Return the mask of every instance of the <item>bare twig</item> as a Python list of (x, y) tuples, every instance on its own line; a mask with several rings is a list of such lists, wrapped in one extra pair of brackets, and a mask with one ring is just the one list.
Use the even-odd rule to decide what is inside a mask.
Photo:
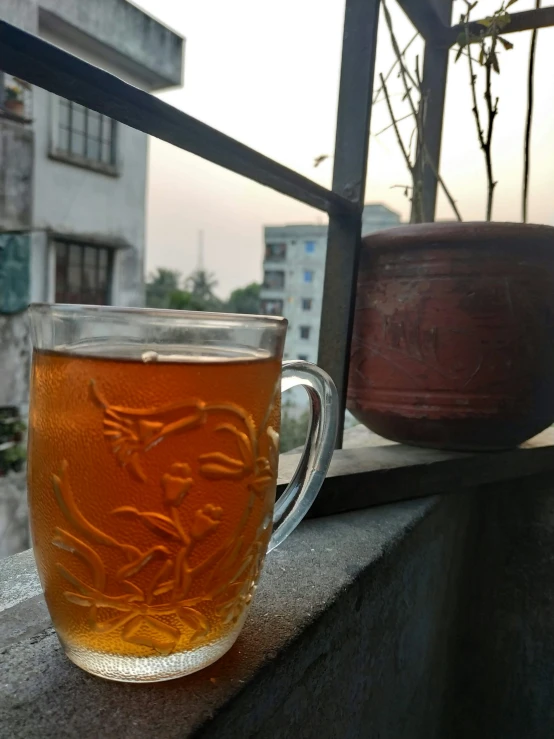
[[(415, 124), (411, 132), (409, 141), (408, 145), (408, 149), (411, 153), (413, 149), (413, 142), (415, 136), (418, 135), (418, 128), (417, 123)], [(416, 149), (415, 155), (417, 158), (417, 147)], [(410, 113), (410, 117), (414, 117), (411, 115)]]
[[(487, 200), (486, 217), (489, 222), (492, 217), (494, 191), (497, 183), (494, 179), (492, 157), (492, 143), (495, 120), (498, 114), (498, 98), (493, 99), (492, 88), (492, 80), (493, 72), (500, 73), (498, 50), (500, 43), (505, 50), (513, 49), (513, 44), (502, 36), (502, 32), (510, 22), (511, 18), (507, 10), (519, 0), (504, 0), (499, 8), (490, 16), (470, 25), (470, 15), (477, 2), (465, 0), (466, 11), (461, 20), (466, 36), (460, 40), (456, 60), (467, 50), (467, 54), (474, 115), (479, 143), (484, 155), (487, 175)], [(483, 124), (477, 101), (477, 78), (474, 67), (474, 62), (469, 45), (474, 42), (478, 43), (479, 55), (477, 64), (485, 69), (485, 82), (484, 97), (486, 109), (486, 125)], [(481, 28), (478, 32), (473, 29), (477, 28)]]
[[(392, 127), (393, 127), (394, 123), (389, 124), (379, 131), (375, 133), (376, 136), (380, 135), (388, 130)], [(411, 112), (397, 119), (396, 120), (397, 124), (407, 119), (412, 118), (412, 114)]]
[(430, 167), (434, 175), (442, 189), (450, 205), (456, 216), (457, 220), (461, 222), (463, 220), (457, 206), (455, 201), (430, 156), (426, 145), (424, 144), (425, 161)]
[(486, 143), (484, 153), (485, 153), (487, 177), (488, 184), (486, 220), (490, 221), (492, 217), (493, 197), (495, 188), (497, 183), (494, 179), (493, 172), (492, 157), (492, 153), (491, 149), (494, 123), (498, 110), (498, 97), (493, 104), (492, 95), (492, 63), (486, 64), (486, 77), (485, 98), (487, 109), (488, 121)]
[[(314, 159), (314, 168), (316, 168), (325, 161), (334, 158), (330, 155), (320, 155)], [(401, 53), (403, 57), (414, 42), (419, 36), (419, 32), (416, 32), (405, 46)], [(383, 78), (387, 81), (393, 73), (399, 62), (397, 57)], [(372, 104), (379, 102), (379, 95), (383, 92), (383, 88), (379, 87), (375, 92), (373, 96)], [(392, 124), (390, 125), (373, 135), (379, 135), (390, 128)], [(410, 114), (402, 118), (398, 119), (400, 121), (411, 116)]]
[[(472, 56), (468, 52), (468, 61), (470, 77), (470, 84), (472, 96), (472, 103), (473, 105), (472, 110), (475, 119), (478, 137), (481, 148), (484, 149), (485, 146), (485, 142), (477, 100), (476, 83), (477, 77), (474, 71), (473, 60)], [(467, 14), (465, 24), (467, 44), (469, 49), (470, 30), (469, 32), (469, 13)]]
[[(404, 89), (404, 97), (408, 102), (415, 126), (411, 136), (408, 151), (411, 152), (413, 135), (417, 132), (418, 148), (414, 164), (412, 164), (403, 142), (401, 146), (405, 160), (410, 161), (408, 168), (413, 181), (412, 194), (412, 221), (419, 222), (423, 219), (423, 166), (427, 163), (430, 167), (439, 185), (442, 189), (458, 220), (462, 221), (461, 216), (455, 202), (442, 177), (439, 176), (438, 167), (432, 160), (424, 139), (424, 124), (426, 104), (426, 99), (423, 93), (419, 64), (419, 57), (416, 56), (414, 76), (412, 76), (407, 67), (395, 35), (391, 17), (384, 0), (382, 6), (393, 49), (400, 69), (400, 75)], [(394, 119), (390, 98), (387, 91), (389, 110), (398, 139), (400, 134), (395, 123), (403, 119)], [(415, 89), (419, 95), (419, 103), (414, 102), (413, 93)]]
[[(408, 102), (412, 116), (413, 116), (418, 138), (418, 145), (422, 141), (423, 123), (423, 99), (418, 81), (417, 62), (416, 66), (416, 77), (412, 76), (407, 67), (395, 35), (391, 16), (385, 1), (383, 0), (382, 6), (393, 49), (399, 65), (400, 76), (405, 92), (404, 97)], [(411, 222), (421, 222), (423, 218), (422, 187), (422, 159), (416, 155), (414, 164), (410, 164), (409, 169), (413, 181)], [(420, 95), (419, 106), (415, 104), (412, 95), (414, 89), (419, 91)], [(392, 119), (392, 108), (389, 109)], [(411, 150), (411, 139), (409, 146)]]
[[(529, 173), (530, 169), (530, 146), (532, 119), (534, 103), (534, 75), (535, 57), (537, 38), (537, 29), (534, 29), (532, 33), (530, 48), (528, 74), (528, 90), (527, 111), (525, 135), (524, 146), (524, 167), (523, 180), (522, 203), (522, 220), (526, 224), (528, 216)], [(536, 0), (535, 5), (535, 9), (541, 8), (541, 0)]]
[(400, 73), (405, 92), (405, 96), (408, 100), (413, 117), (417, 119), (417, 112), (411, 94), (412, 89), (419, 89), (417, 81), (411, 74), (406, 66), (394, 32), (391, 15), (384, 0), (382, 0), (382, 6), (391, 41), (395, 55), (399, 65)]
[[(414, 41), (418, 38), (419, 34), (416, 32), (401, 52), (401, 56), (404, 57), (406, 53)], [(384, 77), (385, 81), (389, 81), (388, 80), (395, 69), (399, 62), (398, 57), (397, 57), (390, 68), (387, 73)], [(379, 87), (377, 91), (375, 92), (372, 103), (375, 104), (378, 100), (379, 96), (382, 91), (382, 87)]]
[(398, 127), (398, 123), (395, 117), (386, 83), (383, 75), (380, 74), (381, 85), (391, 120), (391, 124), (394, 129), (400, 149), (403, 155), (407, 167), (411, 174), (413, 173), (413, 166), (410, 160), (409, 154), (406, 148)]
[[(419, 100), (417, 108), (417, 113), (415, 117), (415, 126), (417, 135), (415, 151), (415, 171), (416, 175), (414, 184), (417, 183), (417, 202), (420, 210), (419, 217), (420, 221), (424, 221), (423, 200), (423, 183), (425, 159), (422, 155), (425, 149), (425, 135), (424, 122), (427, 98), (423, 93), (421, 83), (418, 87), (419, 95)], [(416, 59), (416, 76), (418, 76), (417, 63)]]
[(419, 200), (414, 167), (410, 159), (409, 151), (407, 150), (398, 127), (398, 123), (393, 110), (388, 90), (387, 84), (382, 74), (380, 76), (381, 85), (392, 124), (400, 149), (405, 161), (406, 166), (412, 178), (413, 183), (411, 199), (412, 207), (411, 222), (420, 222), (420, 213)]
[[(473, 110), (480, 147), (484, 153), (487, 177), (487, 197), (486, 220), (490, 221), (492, 217), (493, 198), (496, 185), (493, 174), (492, 155), (492, 139), (495, 119), (498, 111), (498, 98), (493, 103), (492, 92), (492, 76), (493, 68), (497, 65), (496, 56), (496, 49), (497, 33), (494, 26), (489, 26), (488, 33), (491, 39), (491, 48), (485, 48), (484, 33), (481, 42), (480, 59), (485, 67), (485, 90), (484, 95), (487, 112), (487, 124), (486, 135), (483, 127), (477, 101), (477, 77), (474, 70), (472, 55), (468, 52), (468, 61), (470, 77), (470, 83), (473, 105)], [(466, 41), (468, 48), (470, 43), (469, 17), (472, 5), (466, 1), (468, 8), (464, 21), (465, 25)]]

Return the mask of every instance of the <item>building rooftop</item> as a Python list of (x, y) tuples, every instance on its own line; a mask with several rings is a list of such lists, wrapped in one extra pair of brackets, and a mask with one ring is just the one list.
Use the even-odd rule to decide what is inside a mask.
[(379, 217), (388, 219), (393, 218), (396, 220), (400, 221), (400, 214), (382, 203), (369, 203), (364, 205), (363, 215), (363, 219), (375, 217), (375, 218)]
[[(264, 231), (266, 238), (292, 238), (296, 237), (301, 238), (306, 236), (319, 237), (323, 237), (327, 235), (327, 225), (319, 224), (299, 224), (289, 224), (265, 226)], [(373, 220), (381, 220), (392, 221), (400, 223), (400, 214), (381, 203), (369, 203), (364, 206), (363, 215), (362, 217), (364, 221)]]
[(284, 238), (311, 236), (320, 237), (326, 236), (327, 232), (327, 225), (311, 224), (285, 224), (287, 225), (271, 226), (265, 226), (264, 230), (266, 237), (275, 238), (283, 237)]
[(38, 0), (39, 31), (52, 33), (59, 37), (78, 42), (81, 49), (91, 51), (143, 81), (145, 89), (154, 90), (183, 85), (183, 73), (184, 39), (180, 36), (126, 0), (88, 0), (84, 2), (76, 0)]

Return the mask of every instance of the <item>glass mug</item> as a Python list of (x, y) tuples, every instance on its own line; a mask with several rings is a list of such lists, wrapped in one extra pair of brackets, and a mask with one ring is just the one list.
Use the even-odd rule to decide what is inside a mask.
[[(53, 624), (69, 659), (92, 674), (115, 680), (137, 682), (171, 679), (199, 670), (217, 660), (234, 644), (245, 620), (266, 552), (279, 545), (300, 522), (320, 489), (332, 456), (337, 426), (337, 392), (330, 378), (318, 367), (298, 360), (281, 365), (287, 322), (283, 318), (71, 305), (32, 305), (29, 309), (34, 347), (30, 404), (28, 482), (32, 534), (37, 565)], [(308, 440), (297, 471), (287, 490), (275, 505), (279, 445), (281, 389), (302, 385), (310, 396), (312, 412)]]

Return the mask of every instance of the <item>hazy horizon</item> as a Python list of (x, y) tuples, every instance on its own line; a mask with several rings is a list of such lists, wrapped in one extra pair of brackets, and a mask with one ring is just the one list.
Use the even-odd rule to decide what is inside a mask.
[[(332, 160), (314, 169), (315, 156), (333, 153), (345, 0), (285, 0), (271, 4), (253, 0), (188, 0), (187, 5), (170, 0), (135, 0), (136, 4), (186, 38), (184, 88), (161, 93), (160, 98), (329, 188), (331, 182)], [(326, 215), (158, 140), (150, 140), (147, 236), (147, 273), (158, 267), (177, 269), (187, 276), (197, 264), (199, 230), (204, 231), (204, 266), (219, 279), (218, 295), (227, 296), (232, 289), (262, 279), (263, 226), (290, 223), (327, 223)], [(500, 55), (501, 76), (494, 76), (495, 91), (500, 100), (493, 151), (497, 181), (494, 220), (520, 220), (527, 67), (530, 32), (509, 35), (516, 48)], [(465, 220), (484, 219), (486, 182), (483, 159), (478, 145), (472, 113), (466, 60), (455, 63), (450, 61), (440, 170), (452, 191)], [(550, 74), (554, 29), (541, 29), (538, 35), (535, 78), (535, 105), (532, 150), (529, 221), (551, 223), (554, 216), (554, 171), (550, 149), (554, 127), (553, 80)], [(409, 217), (409, 204), (398, 186), (410, 182), (392, 129), (375, 135), (389, 124), (387, 109), (381, 101), (373, 107), (366, 202), (381, 202), (400, 213), (404, 221)], [(387, 72), (394, 59), (384, 19), (380, 20), (376, 72)], [(404, 46), (414, 31), (402, 12), (389, 0), (399, 42)], [(497, 8), (498, 2), (481, 0), (474, 13), (481, 17)], [(452, 212), (443, 196), (439, 197), (437, 218), (452, 218)], [(394, 105), (402, 106), (399, 83), (392, 75), (391, 84)], [(534, 0), (519, 0), (511, 7), (512, 12), (534, 8)], [(455, 2), (454, 18), (458, 17), (462, 4)], [(422, 58), (422, 46), (411, 48)], [(410, 120), (401, 124), (409, 134)]]

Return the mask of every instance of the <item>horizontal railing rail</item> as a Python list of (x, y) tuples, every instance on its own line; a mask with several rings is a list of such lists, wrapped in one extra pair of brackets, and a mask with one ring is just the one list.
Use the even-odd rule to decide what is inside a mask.
[(322, 211), (346, 215), (359, 212), (360, 208), (358, 204), (327, 189), (306, 177), (286, 167), (159, 99), (55, 46), (4, 21), (0, 21), (0, 66), (2, 70), (67, 99), (97, 111), (133, 128), (169, 143)]

